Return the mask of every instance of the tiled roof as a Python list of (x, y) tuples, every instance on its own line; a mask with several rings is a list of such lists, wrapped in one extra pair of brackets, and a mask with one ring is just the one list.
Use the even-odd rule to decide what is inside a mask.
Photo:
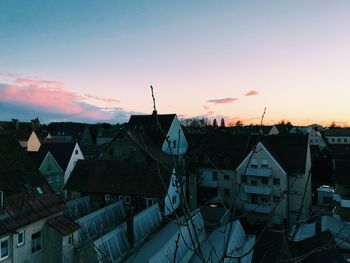
[(304, 173), (306, 166), (306, 161), (308, 145), (308, 137), (301, 135), (280, 135), (276, 136), (265, 136), (260, 139), (263, 144), (279, 163), (285, 170), (286, 172), (293, 173)]
[(151, 138), (154, 143), (161, 146), (164, 141), (167, 134), (173, 121), (176, 116), (175, 114), (153, 114), (151, 115), (132, 115), (129, 120), (128, 125), (130, 131), (136, 131), (140, 133), (144, 133), (150, 138)]
[(135, 194), (144, 196), (163, 197), (165, 196), (171, 177), (172, 171), (167, 169), (162, 166), (158, 166), (156, 162), (138, 162), (111, 160), (79, 160), (66, 184), (66, 189), (89, 193), (105, 193), (128, 194)]
[(62, 211), (65, 207), (64, 202), (57, 197), (52, 191), (28, 155), (19, 145), (15, 139), (11, 136), (0, 136), (0, 190), (4, 192), (4, 207), (0, 209), (0, 235), (36, 221)]
[(60, 215), (58, 216), (53, 218), (48, 221), (47, 224), (60, 233), (64, 236), (74, 232), (75, 230), (79, 229), (79, 225), (74, 221), (68, 217), (64, 215)]

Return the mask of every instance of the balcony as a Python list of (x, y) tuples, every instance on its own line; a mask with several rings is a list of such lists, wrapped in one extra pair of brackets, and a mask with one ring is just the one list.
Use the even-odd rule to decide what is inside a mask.
[(272, 174), (272, 172), (270, 168), (247, 168), (246, 173), (247, 176), (251, 176), (264, 177), (270, 177)]
[(250, 203), (245, 203), (244, 207), (245, 211), (253, 212), (257, 213), (266, 214), (270, 214), (272, 210), (272, 205), (253, 204)]
[(266, 195), (271, 195), (272, 191), (271, 187), (261, 186), (259, 186), (245, 185), (244, 188), (245, 193), (251, 194)]
[(350, 199), (342, 197), (342, 196), (336, 193), (335, 193), (333, 198), (334, 198), (335, 201), (339, 203), (341, 207), (348, 208), (350, 208)]

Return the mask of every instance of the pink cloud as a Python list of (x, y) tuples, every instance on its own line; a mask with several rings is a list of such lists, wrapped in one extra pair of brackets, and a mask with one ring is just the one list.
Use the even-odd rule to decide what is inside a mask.
[(254, 90), (253, 90), (250, 91), (245, 94), (245, 96), (255, 96), (260, 94), (256, 91)]
[(115, 102), (119, 102), (116, 99), (104, 98), (88, 94), (81, 95), (66, 89), (65, 90), (64, 83), (56, 81), (51, 81), (39, 79), (20, 78), (16, 78), (13, 84), (2, 84), (0, 91), (0, 101), (7, 103), (14, 103), (31, 107), (44, 109), (45, 111), (73, 115), (78, 115), (90, 119), (108, 120), (110, 116), (100, 108), (91, 104), (84, 102), (84, 99), (90, 98), (108, 103)]
[(97, 96), (89, 94), (84, 94), (84, 97), (87, 98), (93, 99), (104, 102), (109, 103), (119, 103), (120, 101), (116, 99), (110, 98), (104, 98)]
[(221, 99), (213, 99), (206, 101), (208, 102), (216, 104), (225, 104), (232, 103), (238, 100), (237, 98), (223, 98)]

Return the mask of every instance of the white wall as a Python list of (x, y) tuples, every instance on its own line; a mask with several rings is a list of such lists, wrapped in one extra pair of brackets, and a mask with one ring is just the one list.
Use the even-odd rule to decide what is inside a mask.
[[(181, 125), (176, 115), (169, 129), (167, 136), (168, 140), (170, 144), (165, 140), (162, 146), (162, 151), (168, 154), (172, 154), (177, 155), (177, 154), (182, 155), (186, 153), (188, 148), (188, 144), (184, 134), (182, 130)], [(174, 148), (173, 142), (176, 141), (176, 144)], [(169, 145), (171, 148), (170, 150)]]
[[(83, 160), (84, 158), (84, 157), (80, 148), (77, 142), (75, 146), (69, 162), (64, 175), (64, 185), (67, 182), (78, 160)], [(78, 153), (76, 155), (76, 151), (77, 149)]]
[[(175, 170), (174, 168), (170, 183), (169, 184), (167, 195), (165, 196), (164, 205), (164, 211), (165, 215), (168, 215), (175, 211), (179, 206), (181, 201), (180, 198), (180, 193), (181, 189), (180, 184), (176, 182)], [(176, 196), (176, 202), (174, 203), (172, 203), (173, 197)]]

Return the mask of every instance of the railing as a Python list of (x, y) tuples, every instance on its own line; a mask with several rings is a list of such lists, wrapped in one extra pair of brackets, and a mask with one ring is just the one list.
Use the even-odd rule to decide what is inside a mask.
[(259, 186), (245, 185), (244, 188), (245, 193), (253, 194), (264, 195), (271, 195), (272, 191), (271, 187), (261, 186)]
[(270, 177), (272, 174), (272, 170), (269, 168), (247, 168), (246, 175), (249, 176), (266, 177)]

